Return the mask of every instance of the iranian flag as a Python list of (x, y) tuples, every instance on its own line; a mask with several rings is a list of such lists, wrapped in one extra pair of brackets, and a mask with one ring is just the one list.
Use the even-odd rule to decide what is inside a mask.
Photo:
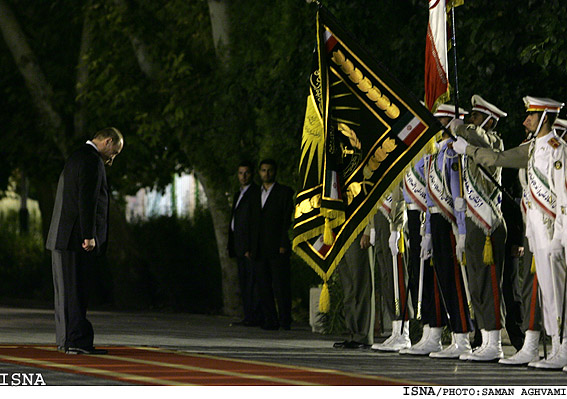
[(447, 45), (447, 23), (446, 0), (429, 0), (429, 21), (426, 40), (425, 69), (425, 102), (427, 107), (430, 111), (434, 112), (438, 105), (447, 101), (449, 97), (449, 93)]
[[(426, 129), (426, 128), (418, 117), (409, 112), (402, 117), (396, 126), (397, 130), (399, 129), (398, 138), (402, 141), (409, 147), (417, 140)], [(402, 128), (398, 128), (399, 125)]]

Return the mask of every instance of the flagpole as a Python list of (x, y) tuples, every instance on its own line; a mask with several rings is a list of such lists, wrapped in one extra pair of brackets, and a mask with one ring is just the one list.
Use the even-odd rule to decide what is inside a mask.
[(454, 72), (454, 77), (455, 111), (455, 118), (459, 119), (459, 89), (458, 80), (457, 57), (457, 45), (456, 38), (455, 15), (455, 8), (454, 4), (451, 10), (451, 29), (452, 35), (451, 39), (453, 50)]

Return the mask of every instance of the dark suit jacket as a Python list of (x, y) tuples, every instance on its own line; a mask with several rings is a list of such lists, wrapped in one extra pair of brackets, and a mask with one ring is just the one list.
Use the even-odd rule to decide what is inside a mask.
[(261, 203), (261, 188), (258, 192), (252, 210), (252, 231), (251, 254), (253, 259), (263, 259), (272, 258), (278, 256), (280, 247), (286, 249), (288, 255), (290, 254), (291, 246), (288, 233), (290, 227), (293, 208), (293, 192), (291, 188), (276, 182), (262, 209)]
[(82, 251), (82, 244), (85, 239), (95, 238), (96, 242), (95, 250), (98, 254), (104, 249), (108, 236), (109, 195), (104, 164), (97, 150), (89, 144), (85, 144), (69, 157), (60, 176), (52, 219), (48, 236), (46, 242), (46, 248), (52, 250), (63, 250)]
[(253, 181), (244, 194), (237, 207), (236, 204), (240, 195), (240, 191), (238, 191), (234, 194), (231, 216), (231, 222), (234, 217), (234, 232), (231, 227), (229, 222), (228, 248), (229, 254), (232, 258), (236, 256), (241, 257), (248, 251), (250, 251), (250, 225), (252, 201), (257, 198), (258, 194), (259, 188)]

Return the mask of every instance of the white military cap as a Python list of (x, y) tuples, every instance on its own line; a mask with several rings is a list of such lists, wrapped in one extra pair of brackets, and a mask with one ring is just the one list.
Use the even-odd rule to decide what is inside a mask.
[(555, 136), (563, 145), (567, 146), (567, 140), (566, 142), (567, 137), (566, 132), (567, 134), (567, 120), (557, 118), (555, 122), (552, 127)]
[(544, 111), (549, 112), (558, 113), (565, 104), (548, 98), (540, 98), (527, 96), (523, 98), (527, 113), (528, 112), (542, 112)]
[[(455, 106), (453, 105), (444, 103), (444, 104), (439, 105), (437, 109), (434, 114), (435, 117), (447, 117), (454, 118), (455, 116)], [(459, 107), (459, 109), (460, 117), (465, 115), (469, 112), (463, 109), (464, 108)]]
[(472, 107), (472, 111), (477, 111), (487, 115), (493, 118), (497, 121), (502, 117), (506, 117), (507, 113), (501, 110), (494, 105), (485, 100), (480, 96), (480, 95), (476, 94), (472, 96), (471, 101)]
[(553, 125), (553, 129), (560, 130), (567, 130), (567, 120), (557, 118), (554, 123)]

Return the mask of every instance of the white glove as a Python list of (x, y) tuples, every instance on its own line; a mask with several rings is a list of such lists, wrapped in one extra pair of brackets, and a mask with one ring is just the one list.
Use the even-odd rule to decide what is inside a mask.
[(461, 137), (457, 137), (457, 139), (454, 143), (453, 141), (453, 148), (456, 153), (460, 154), (464, 154), (466, 153), (466, 149), (469, 144), (468, 143), (465, 139)]
[(466, 235), (464, 234), (459, 234), (458, 237), (456, 245), (456, 255), (459, 262), (462, 262), (463, 258), (463, 254), (465, 251), (465, 245)]
[(397, 231), (392, 231), (390, 236), (389, 239), (389, 245), (392, 255), (395, 256), (397, 255), (399, 251), (398, 244), (400, 237), (400, 232), (396, 230)]
[(454, 135), (459, 126), (460, 126), (464, 125), (464, 121), (461, 119), (453, 119), (447, 126)]
[(552, 262), (557, 263), (561, 263), (564, 259), (564, 248), (559, 238), (554, 238), (551, 242), (550, 250), (550, 254)]
[(458, 197), (455, 199), (454, 206), (455, 211), (462, 212), (466, 211), (466, 202), (463, 197)]
[(431, 238), (431, 234), (426, 234), (422, 237), (421, 244), (421, 248), (420, 257), (423, 259), (427, 259), (431, 257), (432, 247)]

